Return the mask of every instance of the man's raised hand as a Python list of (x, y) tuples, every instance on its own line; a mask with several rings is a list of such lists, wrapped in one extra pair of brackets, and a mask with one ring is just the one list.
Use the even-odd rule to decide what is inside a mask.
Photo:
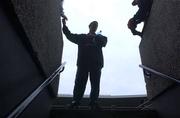
[(63, 25), (66, 25), (66, 19), (63, 18), (62, 21)]

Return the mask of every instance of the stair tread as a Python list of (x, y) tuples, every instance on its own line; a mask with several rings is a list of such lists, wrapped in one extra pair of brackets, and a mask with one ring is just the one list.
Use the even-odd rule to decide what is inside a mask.
[(58, 106), (53, 106), (53, 109), (51, 111), (54, 117), (55, 116), (59, 116), (63, 118), (69, 118), (73, 117), (84, 118), (84, 117), (89, 118), (107, 118), (111, 118), (115, 116), (118, 117), (120, 116), (126, 118), (157, 118), (156, 115), (157, 114), (155, 110), (148, 109), (144, 110), (141, 110), (134, 107), (106, 107), (102, 106), (101, 109), (92, 110), (87, 106), (80, 106), (80, 108), (76, 109), (67, 109), (67, 107), (66, 106), (62, 106), (56, 105)]
[[(155, 111), (151, 109), (149, 109), (141, 110), (135, 107), (113, 107), (101, 106), (101, 110), (104, 111)], [(73, 111), (79, 110), (83, 110), (81, 111), (85, 110), (89, 111), (90, 110), (88, 106), (79, 106), (79, 108), (77, 109), (68, 109), (67, 106), (59, 106), (61, 105), (54, 106), (53, 104), (53, 109), (56, 110), (54, 109), (59, 110), (75, 110)]]

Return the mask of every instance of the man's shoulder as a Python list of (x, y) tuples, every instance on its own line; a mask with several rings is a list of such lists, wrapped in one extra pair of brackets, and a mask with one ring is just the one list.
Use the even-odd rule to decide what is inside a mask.
[(107, 39), (107, 37), (103, 35), (99, 34), (101, 35), (97, 35), (98, 39), (99, 38)]

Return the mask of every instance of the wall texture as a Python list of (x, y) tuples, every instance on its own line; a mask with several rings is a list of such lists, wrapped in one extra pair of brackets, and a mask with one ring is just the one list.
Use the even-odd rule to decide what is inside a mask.
[[(40, 72), (37, 67), (27, 49), (24, 45), (21, 39), (25, 37), (16, 32), (20, 31), (18, 27), (14, 24), (15, 18), (10, 17), (14, 15), (9, 15), (9, 12), (5, 12), (9, 9), (3, 9), (1, 5), (3, 4), (0, 4), (0, 36), (0, 56), (1, 54), (0, 63), (0, 113), (0, 117), (4, 118), (7, 114), (8, 114), (24, 99), (36, 88), (44, 81), (44, 77), (40, 74)], [(52, 98), (49, 94), (49, 92), (46, 88), (42, 93), (42, 94), (37, 97), (37, 99), (41, 99), (41, 102), (38, 103), (39, 106), (35, 105), (32, 107), (37, 108), (42, 108), (42, 110), (38, 112), (42, 115), (35, 114), (35, 110), (31, 110), (31, 114), (34, 116), (43, 117), (48, 116), (49, 108)], [(31, 115), (26, 116), (26, 118), (31, 117)], [(42, 113), (42, 111), (44, 112), (46, 113)]]
[[(50, 76), (57, 68), (61, 63), (62, 53), (63, 47), (63, 43), (61, 29), (61, 22), (60, 18), (61, 6), (61, 0), (11, 0), (14, 6), (15, 11), (18, 17), (31, 44), (36, 56), (38, 59), (46, 75), (46, 77)], [(53, 95), (57, 94), (59, 81), (57, 78), (56, 80), (52, 85), (51, 89), (53, 93)]]
[[(28, 96), (43, 82), (45, 78), (42, 74), (37, 62), (41, 62), (39, 63), (47, 77), (61, 64), (61, 59), (63, 44), (62, 36), (61, 32), (59, 0), (54, 0), (6, 0), (4, 1), (0, 1), (0, 56), (1, 54), (0, 63), (0, 117), (4, 117), (8, 114), (20, 103)], [(24, 112), (21, 116), (23, 118), (31, 118), (35, 117), (42, 118), (47, 118), (49, 114), (49, 110), (51, 109), (52, 100), (56, 97), (52, 96), (51, 97), (52, 89), (46, 88), (36, 98)], [(53, 91), (56, 95), (58, 88), (58, 77), (57, 79), (52, 85)]]
[(63, 44), (61, 31), (60, 12), (60, 0), (11, 0), (13, 4), (18, 17), (23, 26), (24, 29), (31, 43), (44, 70), (47, 75), (50, 75), (61, 63), (61, 59)]
[[(142, 61), (142, 64), (172, 77), (179, 79), (180, 77), (180, 42), (179, 38), (180, 36), (180, 13), (179, 15), (180, 7), (180, 1), (178, 0), (154, 0), (154, 1), (149, 19), (145, 28), (143, 37), (139, 47)], [(148, 97), (152, 97), (156, 95), (172, 84), (172, 82), (167, 80), (164, 80), (160, 77), (153, 75), (150, 79), (146, 78), (146, 82)]]
[(153, 103), (152, 105), (154, 110), (158, 111), (159, 117), (162, 118), (180, 118), (180, 111), (179, 113), (180, 105), (180, 100), (179, 102), (180, 97), (179, 93), (180, 89), (180, 86), (178, 85), (174, 86), (174, 87), (170, 89), (165, 93), (161, 96), (156, 99)]

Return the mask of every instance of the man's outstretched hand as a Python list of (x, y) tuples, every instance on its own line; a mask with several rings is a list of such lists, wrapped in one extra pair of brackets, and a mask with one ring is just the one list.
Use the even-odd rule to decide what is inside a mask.
[(62, 17), (63, 19), (68, 20), (67, 16), (63, 14)]
[(66, 19), (64, 17), (62, 20), (63, 25), (66, 25)]

